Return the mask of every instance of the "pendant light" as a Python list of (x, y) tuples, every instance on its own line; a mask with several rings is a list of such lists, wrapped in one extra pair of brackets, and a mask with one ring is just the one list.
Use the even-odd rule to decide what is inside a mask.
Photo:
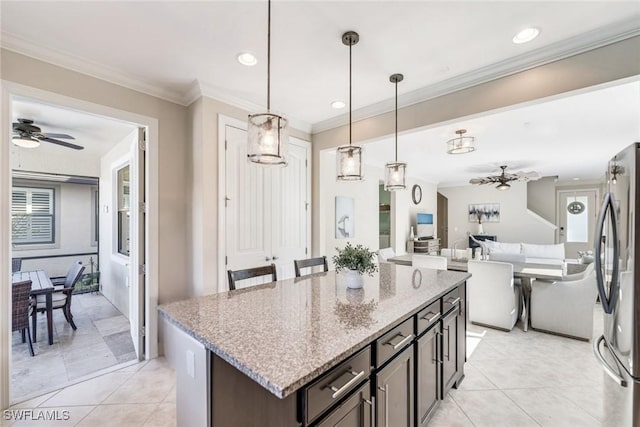
[(395, 162), (388, 162), (385, 166), (385, 182), (384, 187), (386, 191), (393, 191), (406, 189), (406, 171), (407, 163), (398, 161), (398, 83), (403, 80), (403, 74), (394, 74), (389, 77), (390, 82), (395, 84)]
[(471, 152), (476, 151), (475, 138), (470, 136), (463, 136), (468, 131), (465, 129), (460, 129), (455, 132), (458, 136), (458, 137), (451, 139), (447, 142), (447, 154), (462, 154)]
[(248, 122), (248, 139), (247, 156), (249, 161), (260, 164), (267, 165), (274, 165), (287, 166), (286, 153), (288, 142), (288, 121), (284, 117), (270, 112), (270, 70), (271, 48), (271, 0), (268, 0), (268, 27), (267, 38), (268, 42), (267, 55), (267, 112), (249, 115)]
[(356, 181), (364, 179), (362, 168), (362, 147), (352, 145), (352, 46), (358, 43), (359, 39), (359, 35), (353, 31), (349, 31), (343, 34), (342, 39), (343, 44), (349, 46), (349, 145), (341, 146), (337, 148), (337, 180), (342, 181)]

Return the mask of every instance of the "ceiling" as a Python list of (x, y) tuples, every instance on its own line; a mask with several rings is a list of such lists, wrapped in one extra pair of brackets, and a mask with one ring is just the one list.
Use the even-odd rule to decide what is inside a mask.
[(11, 102), (12, 116), (12, 122), (16, 122), (18, 118), (30, 119), (34, 121), (34, 125), (40, 127), (43, 133), (65, 133), (73, 136), (76, 140), (66, 140), (86, 148), (82, 150), (75, 150), (44, 142), (37, 149), (29, 149), (13, 147), (24, 156), (33, 154), (40, 157), (55, 158), (62, 155), (70, 162), (100, 158), (137, 128), (133, 125), (123, 122), (83, 112), (52, 105), (24, 98), (16, 98)]
[[(360, 33), (360, 43), (353, 47), (353, 96), (354, 118), (390, 110), (394, 89), (387, 79), (390, 74), (400, 72), (406, 76), (399, 88), (401, 105), (425, 99), (434, 87), (453, 87), (475, 75), (485, 79), (546, 61), (639, 32), (640, 1), (496, 2), (468, 1), (275, 1), (272, 8), (272, 108), (290, 117), (295, 128), (318, 130), (345, 122), (347, 109), (333, 110), (329, 104), (335, 100), (348, 100), (348, 48), (341, 43), (341, 34), (350, 29)], [(124, 2), (97, 1), (49, 2), (3, 0), (0, 4), (2, 46), (184, 104), (202, 94), (255, 111), (264, 108), (266, 101), (266, 1)], [(529, 26), (541, 28), (541, 35), (531, 43), (516, 45), (511, 40), (517, 31)], [(242, 51), (255, 52), (259, 64), (252, 67), (241, 66), (235, 58)]]
[[(437, 184), (442, 187), (468, 184), (468, 179), (499, 172), (499, 165), (509, 165), (508, 171), (536, 171), (542, 176), (559, 176), (559, 181), (577, 183), (597, 180), (603, 177), (607, 161), (622, 149), (634, 142), (640, 142), (640, 82), (636, 77), (634, 81), (567, 95), (563, 97), (545, 100), (473, 118), (457, 120), (448, 124), (399, 135), (399, 160), (408, 161), (408, 174)], [(392, 159), (394, 141), (393, 136), (365, 144), (364, 158), (366, 163), (380, 167)], [(471, 153), (459, 155), (446, 154), (446, 141), (456, 136), (455, 131), (461, 128), (467, 129), (467, 134), (476, 137), (477, 150)]]

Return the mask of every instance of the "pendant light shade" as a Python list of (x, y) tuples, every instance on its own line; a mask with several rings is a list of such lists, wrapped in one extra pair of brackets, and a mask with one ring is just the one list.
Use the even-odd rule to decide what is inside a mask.
[(472, 152), (476, 150), (475, 138), (470, 136), (463, 136), (467, 131), (464, 129), (458, 129), (455, 133), (459, 136), (448, 141), (447, 142), (447, 154), (462, 154)]
[(497, 189), (501, 191), (505, 191), (510, 189), (511, 185), (505, 182), (503, 182), (496, 186), (496, 190)]
[(268, 27), (267, 38), (268, 42), (267, 51), (267, 112), (249, 115), (248, 122), (248, 138), (247, 157), (249, 161), (260, 164), (267, 165), (276, 165), (287, 166), (286, 155), (288, 140), (288, 122), (284, 117), (270, 112), (270, 70), (271, 36), (271, 0), (268, 0)]
[(403, 80), (403, 74), (392, 74), (389, 79), (395, 86), (395, 161), (389, 162), (385, 165), (385, 176), (384, 187), (386, 191), (406, 190), (406, 173), (407, 163), (398, 161), (398, 83)]
[(342, 181), (356, 181), (364, 179), (363, 170), (362, 147), (352, 145), (352, 46), (358, 43), (360, 37), (356, 32), (350, 31), (343, 34), (342, 39), (343, 44), (349, 46), (349, 145), (341, 146), (337, 148), (337, 180)]

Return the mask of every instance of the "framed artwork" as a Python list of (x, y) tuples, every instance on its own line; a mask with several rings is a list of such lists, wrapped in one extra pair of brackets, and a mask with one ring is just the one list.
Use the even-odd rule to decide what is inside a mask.
[(480, 222), (483, 223), (500, 222), (500, 205), (496, 203), (492, 204), (469, 204), (468, 213), (469, 222), (476, 223)]
[(335, 238), (338, 239), (353, 238), (355, 235), (355, 219), (354, 198), (350, 197), (336, 196), (335, 201)]

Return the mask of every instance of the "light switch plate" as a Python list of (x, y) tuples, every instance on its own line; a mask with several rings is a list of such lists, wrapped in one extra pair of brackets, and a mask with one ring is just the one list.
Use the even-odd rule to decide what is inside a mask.
[(186, 353), (186, 367), (187, 375), (195, 379), (195, 355), (191, 350), (187, 350)]

